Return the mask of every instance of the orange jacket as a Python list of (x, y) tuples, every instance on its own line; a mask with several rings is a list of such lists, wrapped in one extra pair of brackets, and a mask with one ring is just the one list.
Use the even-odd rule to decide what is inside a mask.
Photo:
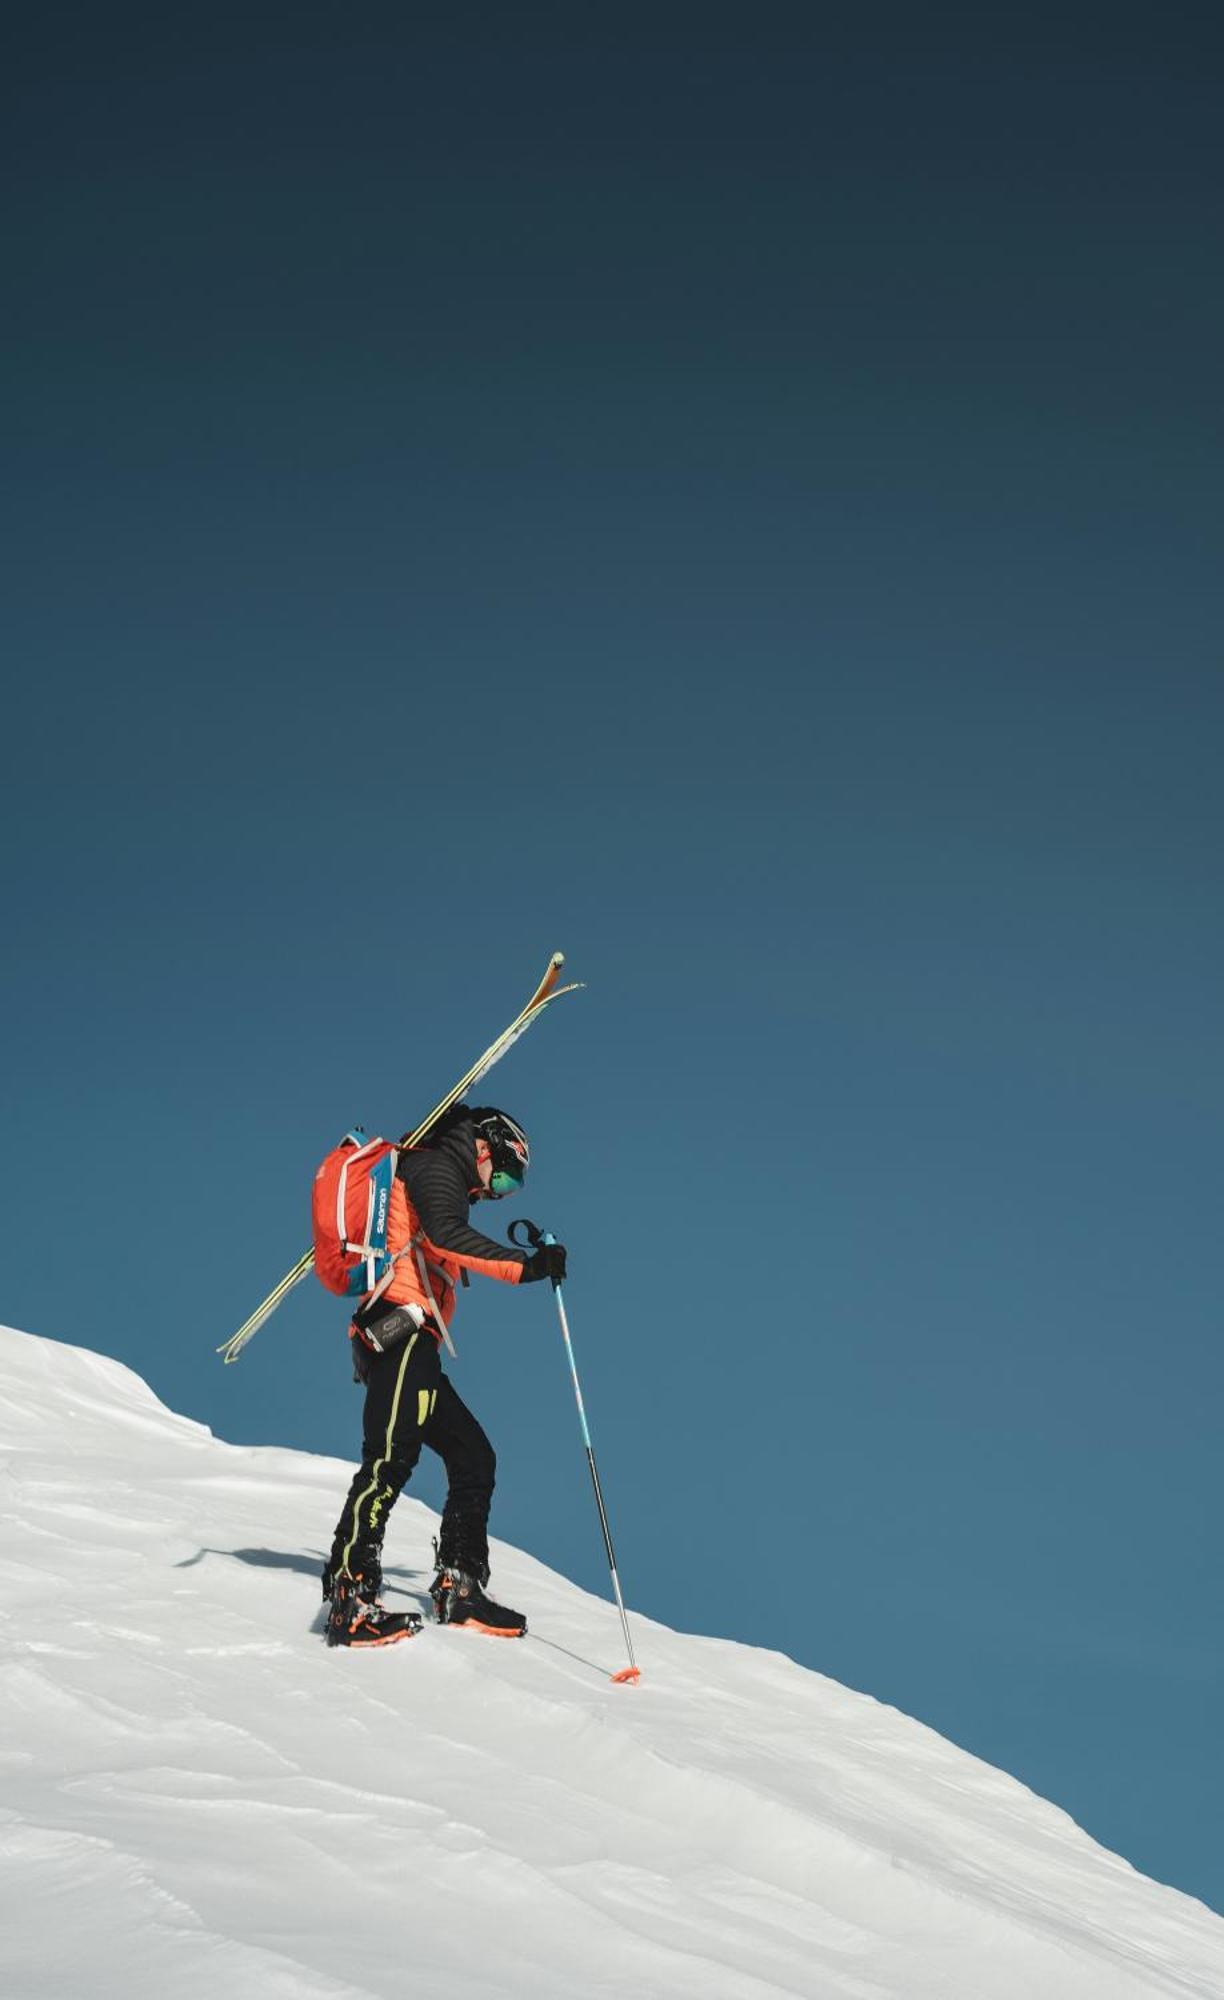
[(476, 1271), (504, 1282), (519, 1283), (527, 1259), (524, 1251), (495, 1241), (470, 1225), (471, 1199), (479, 1192), (474, 1131), (470, 1120), (462, 1120), (434, 1144), (401, 1153), (388, 1211), (387, 1248), (397, 1256), (393, 1278), (378, 1300), (389, 1306), (411, 1304), (430, 1310), (429, 1288), (444, 1324), (449, 1325), (455, 1312), (457, 1286), (467, 1271)]
[(422, 1264), (443, 1322), (449, 1326), (456, 1308), (456, 1289), (463, 1271), (473, 1270), (505, 1282), (519, 1283), (524, 1257), (508, 1247), (490, 1245), (498, 1254), (494, 1256), (476, 1254), (470, 1249), (449, 1248), (432, 1240), (425, 1232), (418, 1213), (398, 1176), (392, 1186), (388, 1218), (387, 1247), (398, 1259), (392, 1279), (381, 1297), (389, 1304), (417, 1304), (429, 1312), (430, 1299), (421, 1275)]

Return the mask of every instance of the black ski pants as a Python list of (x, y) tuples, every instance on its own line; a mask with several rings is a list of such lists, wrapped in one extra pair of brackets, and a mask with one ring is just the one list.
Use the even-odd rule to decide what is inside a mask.
[(382, 1353), (361, 1350), (366, 1389), (363, 1425), (363, 1457), (337, 1526), (330, 1568), (368, 1574), (379, 1559), (388, 1514), (426, 1445), (442, 1458), (449, 1484), (439, 1537), (439, 1560), (488, 1580), (487, 1522), (495, 1480), (495, 1455), (486, 1434), (443, 1373), (438, 1344), (429, 1332), (420, 1330), (398, 1347)]

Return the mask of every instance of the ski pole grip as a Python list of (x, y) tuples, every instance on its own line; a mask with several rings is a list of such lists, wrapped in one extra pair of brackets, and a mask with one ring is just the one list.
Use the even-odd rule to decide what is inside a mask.
[[(560, 1308), (562, 1299), (561, 1279), (554, 1275), (551, 1280), (552, 1288)], [(545, 1245), (554, 1245), (558, 1240), (551, 1231), (545, 1230), (540, 1240)]]
[[(516, 1247), (523, 1249), (528, 1243), (534, 1251), (540, 1246), (556, 1244), (557, 1239), (551, 1231), (542, 1231), (532, 1222), (525, 1218), (516, 1218), (507, 1231), (509, 1241)], [(560, 1280), (554, 1275), (551, 1280), (554, 1292), (560, 1301)], [(525, 1231), (525, 1243), (515, 1234), (518, 1229)]]

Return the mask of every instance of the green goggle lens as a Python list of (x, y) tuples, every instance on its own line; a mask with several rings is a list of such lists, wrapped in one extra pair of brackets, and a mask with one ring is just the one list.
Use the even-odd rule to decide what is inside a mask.
[(493, 1172), (490, 1181), (490, 1192), (497, 1196), (506, 1196), (521, 1192), (523, 1185), (523, 1177), (499, 1169)]

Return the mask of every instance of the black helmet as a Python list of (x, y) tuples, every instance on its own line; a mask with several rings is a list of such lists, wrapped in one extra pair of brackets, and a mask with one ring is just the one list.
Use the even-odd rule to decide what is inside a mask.
[(521, 1126), (505, 1112), (492, 1107), (472, 1108), (470, 1113), (478, 1139), (483, 1138), (488, 1146), (491, 1159), (492, 1173), (489, 1192), (496, 1197), (511, 1194), (521, 1190), (530, 1159), (529, 1142)]

